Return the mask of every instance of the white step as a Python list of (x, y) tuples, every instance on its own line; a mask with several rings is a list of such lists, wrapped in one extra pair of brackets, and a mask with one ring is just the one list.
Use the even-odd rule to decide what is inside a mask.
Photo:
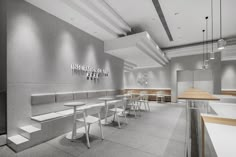
[(57, 118), (61, 117), (63, 116), (59, 114), (52, 112), (54, 113), (50, 113), (42, 115), (32, 117), (30, 118), (38, 122), (41, 122), (54, 119)]
[(35, 127), (31, 125), (26, 126), (20, 128), (20, 129), (26, 132), (31, 133), (35, 132), (40, 131), (40, 129)]
[(8, 142), (7, 142), (9, 147), (10, 147), (16, 152), (18, 152), (26, 149), (27, 147), (28, 149), (29, 139), (26, 138), (20, 135), (16, 135), (14, 136), (8, 137)]
[(33, 135), (35, 133), (41, 130), (41, 129), (38, 128), (31, 125), (26, 126), (22, 127), (20, 129), (20, 135), (24, 136), (26, 138), (31, 139), (31, 138)]
[(10, 141), (16, 145), (20, 145), (21, 144), (29, 141), (30, 140), (20, 135), (16, 135), (14, 136), (8, 137), (9, 142)]

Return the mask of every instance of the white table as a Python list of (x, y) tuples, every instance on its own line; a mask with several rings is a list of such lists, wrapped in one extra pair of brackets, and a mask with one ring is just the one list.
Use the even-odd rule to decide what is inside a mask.
[(64, 104), (64, 106), (71, 107), (73, 107), (74, 112), (73, 113), (73, 124), (72, 133), (69, 133), (66, 137), (67, 139), (74, 140), (79, 138), (83, 136), (83, 134), (77, 134), (76, 129), (77, 129), (76, 124), (77, 107), (83, 106), (86, 104), (83, 102), (79, 102), (75, 101), (77, 102), (69, 102)]
[(235, 157), (236, 153), (236, 148), (235, 150), (236, 142), (236, 126), (225, 125), (219, 124), (209, 123), (205, 123), (206, 129), (211, 140), (211, 144), (212, 144), (215, 151), (214, 153), (214, 151), (213, 150), (213, 155), (219, 157)]
[(105, 105), (105, 110), (106, 108), (105, 113), (105, 124), (107, 124), (107, 118), (108, 110), (108, 106), (107, 102), (110, 101), (115, 100), (115, 98), (113, 97), (102, 97), (97, 99), (101, 100), (99, 101), (104, 101)]

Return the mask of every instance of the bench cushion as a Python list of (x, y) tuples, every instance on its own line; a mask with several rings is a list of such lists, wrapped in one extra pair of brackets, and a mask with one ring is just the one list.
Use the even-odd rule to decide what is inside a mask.
[(73, 101), (73, 93), (71, 92), (67, 92), (69, 93), (57, 93), (56, 96), (56, 102), (66, 102)]
[(87, 92), (74, 92), (74, 100), (87, 99)]
[(119, 95), (121, 93), (120, 90), (110, 90), (112, 91), (107, 91), (106, 95), (108, 96), (112, 96)]
[(106, 96), (106, 92), (104, 91), (92, 91), (88, 92), (88, 99), (93, 98), (97, 98)]
[(55, 95), (54, 93), (47, 93), (43, 94), (32, 94), (31, 97), (31, 104), (33, 105), (44, 104), (55, 103), (56, 100)]
[(64, 110), (56, 112), (58, 114), (63, 115), (61, 116), (66, 116), (73, 115), (74, 111), (73, 109), (67, 109), (69, 110)]
[(52, 112), (52, 113), (45, 114), (32, 117), (30, 118), (36, 121), (41, 122), (45, 121), (50, 120), (61, 117), (62, 115)]

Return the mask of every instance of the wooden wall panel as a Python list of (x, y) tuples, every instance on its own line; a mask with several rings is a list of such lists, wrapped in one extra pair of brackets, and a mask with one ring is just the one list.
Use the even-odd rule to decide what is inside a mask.
[(236, 90), (222, 90), (221, 93), (223, 95), (231, 95), (236, 96)]
[[(136, 93), (138, 94), (142, 91), (147, 91), (148, 94), (157, 94), (157, 92), (162, 91), (163, 94), (166, 95), (171, 95), (171, 89), (125, 89), (124, 92), (127, 93), (129, 92), (127, 91), (132, 91), (132, 93)], [(156, 101), (156, 96), (149, 96), (149, 100), (152, 101)], [(170, 102), (171, 100), (171, 96), (169, 96), (165, 98), (166, 103), (167, 102)]]

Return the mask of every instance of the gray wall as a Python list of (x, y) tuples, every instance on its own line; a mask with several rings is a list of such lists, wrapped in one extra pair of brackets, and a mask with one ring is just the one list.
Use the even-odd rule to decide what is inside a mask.
[(236, 62), (235, 60), (233, 61), (223, 61), (222, 64), (222, 73), (221, 77), (222, 89), (232, 89), (236, 90)]
[[(151, 68), (147, 69), (140, 69), (134, 70), (131, 72), (126, 72), (124, 75), (124, 87), (127, 88), (170, 88), (170, 74), (169, 65), (164, 66), (166, 67)], [(142, 75), (147, 72), (148, 84), (147, 86), (143, 86), (138, 83), (137, 80), (138, 78), (142, 77)]]
[(0, 0), (0, 38), (0, 135), (6, 133), (6, 1), (4, 0)]
[[(26, 125), (30, 123), (31, 112), (30, 95), (34, 93), (55, 92), (78, 91), (88, 90), (119, 89), (123, 88), (123, 61), (104, 53), (104, 43), (96, 38), (93, 37), (66, 23), (51, 15), (21, 0), (8, 0), (7, 31), (7, 39), (8, 65), (7, 69), (8, 73), (8, 81), (7, 85), (8, 89), (8, 135), (10, 136), (17, 133), (17, 128)], [(73, 75), (70, 68), (70, 63), (75, 63), (107, 69), (110, 73), (108, 78), (102, 78), (96, 82), (86, 80), (86, 76), (77, 75)]]
[[(177, 71), (182, 70), (189, 70), (202, 69), (202, 55), (191, 55), (193, 56), (188, 56), (172, 58), (171, 63), (170, 73), (171, 73), (171, 80), (172, 98), (172, 102), (176, 102), (177, 92)], [(219, 52), (215, 54), (215, 60), (211, 61), (210, 60), (209, 69), (213, 70), (212, 71), (213, 75), (213, 88), (214, 86), (213, 93), (215, 94), (219, 94), (221, 91), (221, 55)]]

